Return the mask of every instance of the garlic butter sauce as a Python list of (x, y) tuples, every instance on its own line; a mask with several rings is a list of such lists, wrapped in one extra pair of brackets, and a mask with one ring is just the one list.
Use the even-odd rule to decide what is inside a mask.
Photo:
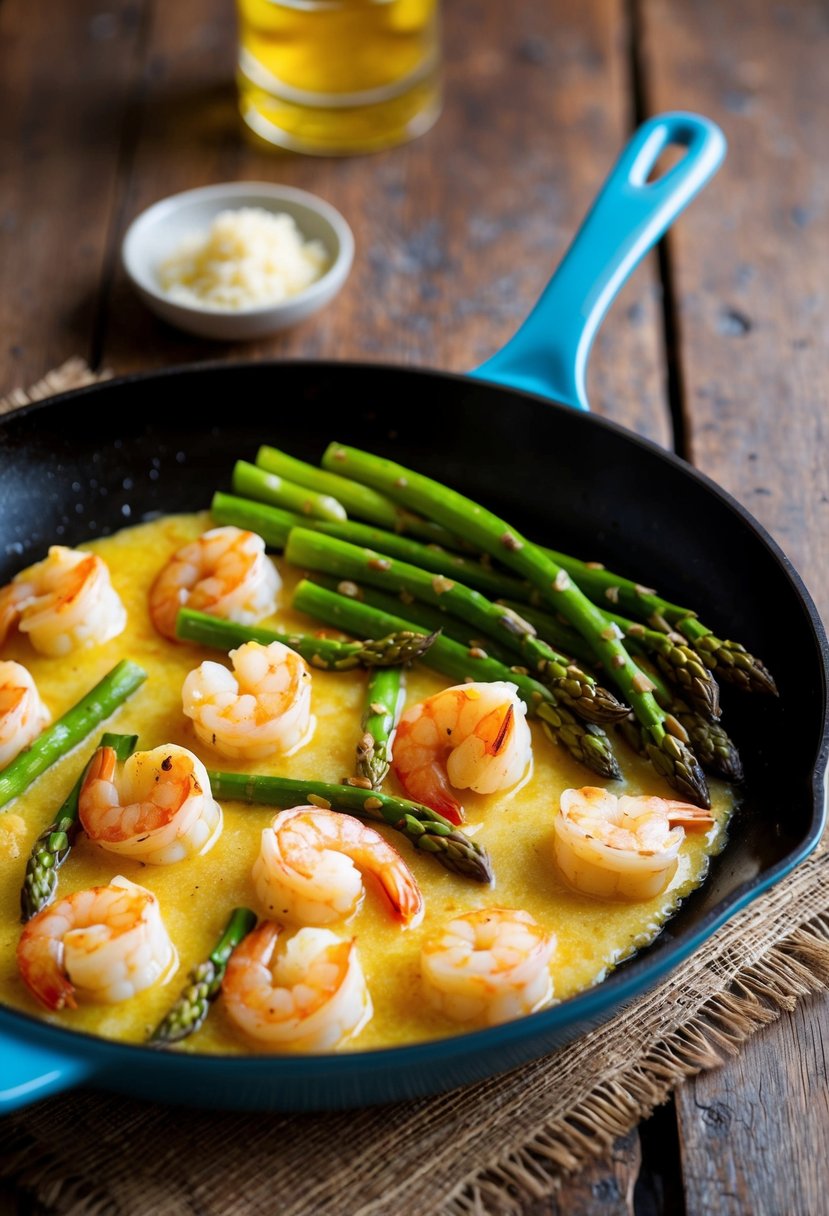
[[(332, 926), (343, 936), (355, 937), (374, 1008), (374, 1017), (343, 1050), (404, 1045), (464, 1031), (429, 1008), (420, 993), (419, 946), (429, 932), (459, 910), (497, 906), (523, 909), (556, 935), (559, 944), (551, 962), (555, 1001), (565, 999), (601, 980), (614, 965), (651, 941), (682, 898), (704, 879), (710, 855), (722, 848), (734, 794), (724, 782), (710, 782), (715, 826), (706, 834), (686, 836), (675, 875), (667, 891), (645, 903), (612, 904), (577, 895), (564, 885), (553, 858), (552, 820), (562, 789), (596, 783), (594, 777), (553, 744), (532, 724), (534, 761), (531, 776), (514, 791), (486, 796), (464, 793), (465, 831), (489, 850), (495, 875), (494, 890), (451, 874), (388, 827), (380, 829), (414, 869), (427, 906), (423, 921), (415, 929), (401, 929), (369, 877), (364, 905), (348, 925)], [(0, 816), (0, 1002), (52, 1022), (126, 1042), (142, 1042), (176, 999), (191, 967), (208, 956), (234, 905), (257, 906), (251, 875), (262, 829), (270, 823), (276, 809), (223, 802), (225, 825), (221, 839), (207, 855), (168, 866), (152, 866), (107, 854), (82, 835), (59, 875), (58, 894), (107, 883), (118, 873), (154, 891), (181, 963), (172, 978), (117, 1006), (86, 1006), (56, 1014), (46, 1012), (30, 996), (17, 973), (15, 950), (20, 933), (19, 890), (31, 846), (38, 834), (50, 823), (103, 731), (100, 727), (84, 744), (48, 771)], [(106, 724), (106, 730), (138, 733), (141, 750), (172, 741), (193, 750), (209, 768), (257, 772), (335, 782), (353, 773), (365, 681), (363, 672), (330, 673), (312, 669), (312, 709), (317, 725), (311, 740), (293, 756), (247, 764), (223, 759), (197, 739), (180, 706), (184, 677), (204, 659), (223, 661), (219, 652), (163, 639), (152, 629), (147, 610), (147, 589), (167, 556), (211, 525), (207, 514), (164, 517), (84, 545), (104, 558), (129, 615), (125, 632), (106, 644), (56, 660), (35, 654), (24, 637), (14, 636), (4, 647), (4, 657), (24, 663), (55, 718), (67, 710), (122, 657), (145, 666), (150, 678)], [(219, 998), (201, 1030), (183, 1043), (178, 1050), (235, 1053), (261, 1051), (231, 1025)], [(669, 794), (651, 768), (619, 744), (616, 751), (626, 777), (615, 792)], [(298, 573), (278, 561), (284, 582), (276, 615), (265, 623), (302, 632), (319, 627), (288, 607)], [(407, 705), (439, 691), (447, 682), (421, 665), (406, 673)], [(392, 776), (384, 787), (396, 789)]]

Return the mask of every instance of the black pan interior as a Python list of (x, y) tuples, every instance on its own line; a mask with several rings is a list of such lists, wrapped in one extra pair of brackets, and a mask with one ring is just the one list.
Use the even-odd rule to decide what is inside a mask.
[(797, 577), (765, 534), (736, 504), (688, 467), (612, 424), (522, 394), (439, 373), (354, 364), (256, 363), (186, 368), (94, 386), (0, 421), (0, 582), (43, 554), (50, 543), (76, 544), (158, 513), (205, 508), (215, 488), (227, 489), (235, 458), (252, 458), (260, 442), (268, 442), (315, 462), (331, 438), (397, 458), (478, 498), (538, 540), (607, 565), (691, 607), (721, 636), (736, 638), (765, 659), (780, 685), (780, 700), (741, 696), (724, 688), (724, 722), (743, 753), (748, 778), (727, 851), (714, 862), (709, 880), (684, 906), (653, 951), (698, 925), (742, 883), (758, 883), (815, 839), (820, 823), (819, 779), (825, 766), (826, 642), (819, 620)]

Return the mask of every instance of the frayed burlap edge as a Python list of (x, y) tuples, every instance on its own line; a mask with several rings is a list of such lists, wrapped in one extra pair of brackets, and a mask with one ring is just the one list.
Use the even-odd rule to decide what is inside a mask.
[(49, 371), (41, 380), (25, 389), (17, 387), (0, 399), (0, 415), (45, 398), (103, 380), (111, 378), (112, 373), (106, 369), (96, 373), (91, 370), (85, 360), (79, 357), (72, 357), (56, 368)]
[(562, 1178), (609, 1152), (615, 1140), (627, 1132), (668, 1098), (681, 1082), (734, 1056), (751, 1035), (793, 1009), (801, 998), (829, 989), (829, 912), (806, 922), (738, 975), (730, 990), (714, 994), (688, 1023), (659, 1042), (639, 1060), (611, 1080), (601, 1084), (563, 1118), (548, 1125), (524, 1145), (448, 1198), (441, 1216), (483, 1216), (489, 1212), (505, 1216), (519, 1216), (529, 1202), (550, 1196), (561, 1184)]

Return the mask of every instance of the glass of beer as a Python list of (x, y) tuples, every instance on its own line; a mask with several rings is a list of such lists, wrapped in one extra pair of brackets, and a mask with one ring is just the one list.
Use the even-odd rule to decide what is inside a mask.
[(378, 150), (417, 137), (433, 124), (441, 110), (439, 0), (237, 0), (239, 23), (238, 85), (241, 116), (254, 133), (269, 143), (288, 150), (324, 155), (344, 155)]

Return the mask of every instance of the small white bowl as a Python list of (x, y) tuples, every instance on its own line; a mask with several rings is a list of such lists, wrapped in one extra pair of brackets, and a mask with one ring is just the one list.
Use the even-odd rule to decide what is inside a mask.
[[(122, 244), (122, 261), (127, 274), (147, 306), (164, 320), (181, 329), (205, 338), (230, 341), (251, 340), (297, 324), (327, 304), (342, 287), (351, 268), (355, 242), (348, 223), (334, 207), (311, 193), (286, 186), (260, 182), (230, 182), (194, 189), (165, 198), (141, 213), (128, 228)], [(283, 301), (238, 309), (217, 309), (178, 302), (163, 290), (158, 279), (158, 266), (172, 255), (185, 237), (208, 229), (219, 212), (244, 207), (255, 207), (291, 215), (305, 240), (319, 239), (330, 254), (330, 268), (307, 288)]]

